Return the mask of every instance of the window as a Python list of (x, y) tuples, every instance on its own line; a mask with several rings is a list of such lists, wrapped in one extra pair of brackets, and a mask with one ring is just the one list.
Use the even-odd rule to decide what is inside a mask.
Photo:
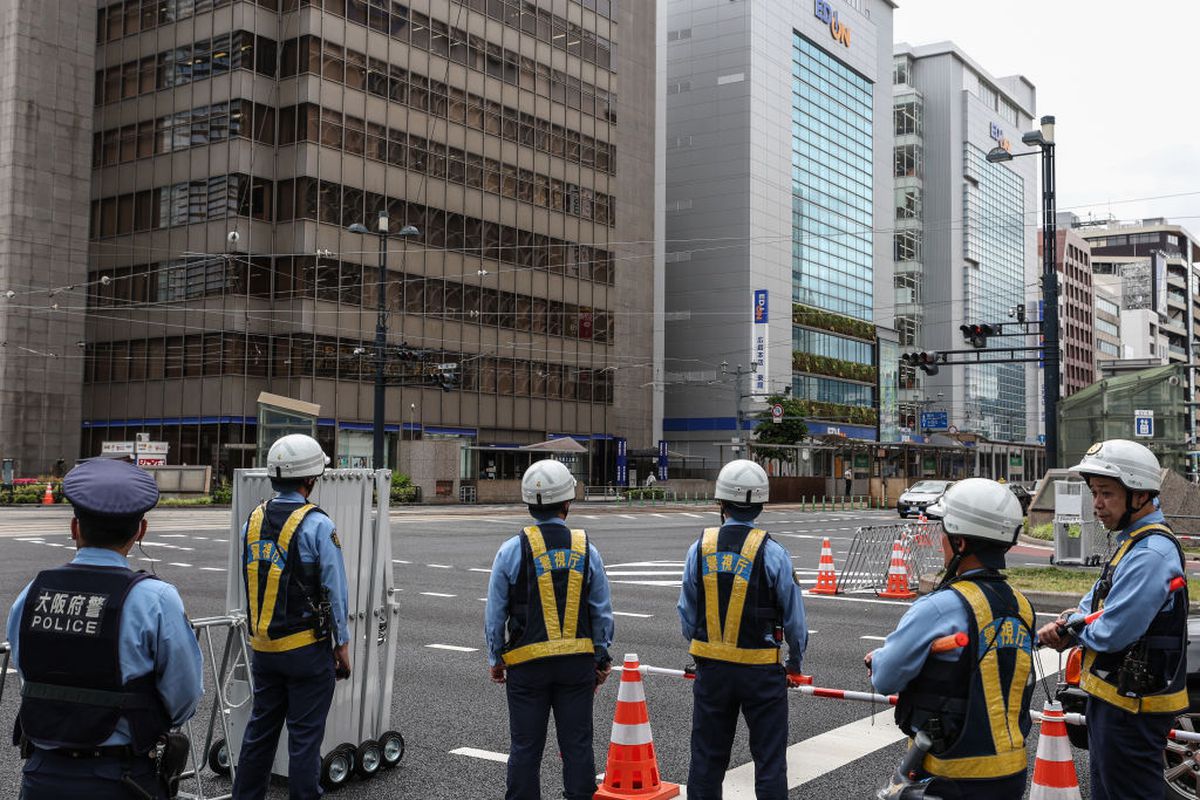
[(923, 148), (918, 144), (897, 145), (894, 149), (894, 177), (922, 177), (923, 169)]
[(920, 220), (922, 215), (922, 189), (914, 187), (895, 188), (895, 219), (900, 220)]
[(922, 123), (923, 109), (921, 100), (912, 96), (897, 100), (894, 106), (894, 131), (896, 136), (907, 135), (922, 135)]
[(893, 85), (912, 85), (912, 72), (913, 64), (910, 56), (896, 56), (893, 63)]
[(922, 240), (922, 232), (918, 230), (901, 230), (894, 233), (894, 258), (895, 262), (910, 261), (917, 261), (921, 260)]

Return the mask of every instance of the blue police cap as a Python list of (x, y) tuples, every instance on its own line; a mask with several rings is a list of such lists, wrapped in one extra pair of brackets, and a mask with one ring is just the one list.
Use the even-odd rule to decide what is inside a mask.
[(147, 472), (127, 462), (114, 459), (101, 458), (85, 461), (72, 469), (63, 479), (63, 492), (78, 512), (103, 517), (140, 517), (157, 504), (160, 495), (155, 479)]

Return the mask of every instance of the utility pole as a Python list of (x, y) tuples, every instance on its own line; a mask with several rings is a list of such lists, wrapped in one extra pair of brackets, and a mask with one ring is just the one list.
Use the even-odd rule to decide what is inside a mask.
[[(756, 364), (752, 364), (750, 369), (746, 369), (739, 363), (734, 372), (734, 387), (735, 413), (734, 419), (735, 427), (733, 442), (736, 453), (742, 446), (742, 427), (743, 417), (742, 402), (745, 396), (742, 391), (742, 377), (757, 373)], [(720, 364), (722, 377), (729, 374), (728, 363), (724, 361)]]

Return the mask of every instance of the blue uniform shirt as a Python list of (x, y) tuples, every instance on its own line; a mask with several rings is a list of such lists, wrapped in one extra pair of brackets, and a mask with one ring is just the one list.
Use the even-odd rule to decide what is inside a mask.
[[(506, 540), (497, 551), (491, 570), (485, 614), (484, 636), (487, 645), (489, 665), (494, 666), (502, 662), (501, 653), (505, 645), (506, 629), (510, 593), (520, 574), (522, 555), (519, 535)], [(607, 649), (611, 645), (614, 627), (610, 590), (602, 559), (598, 551), (589, 541), (589, 595), (587, 599), (592, 629), (592, 640), (595, 646)], [(534, 522), (538, 525), (565, 523), (559, 516)]]
[[(1084, 627), (1078, 638), (1083, 645), (1098, 652), (1117, 652), (1131, 645), (1145, 633), (1154, 617), (1161, 611), (1171, 610), (1176, 596), (1168, 593), (1168, 585), (1172, 579), (1182, 574), (1178, 550), (1166, 537), (1151, 534), (1133, 546), (1121, 560), (1112, 577), (1112, 587), (1105, 601), (1104, 614), (1093, 623)], [(1155, 510), (1145, 517), (1133, 522), (1115, 538), (1118, 547), (1128, 539), (1130, 532), (1146, 525), (1165, 522), (1161, 511)], [(1093, 588), (1082, 600), (1079, 607), (1083, 615), (1092, 611)]]
[[(302, 564), (320, 563), (321, 582), (328, 592), (333, 614), (334, 631), (337, 645), (348, 644), (349, 636), (347, 618), (348, 608), (346, 572), (340, 547), (334, 543), (335, 526), (330, 518), (324, 514), (308, 513), (293, 536), (293, 541), (299, 543), (299, 558)], [(288, 503), (309, 503), (298, 491), (277, 493), (275, 500)], [(248, 528), (248, 522), (243, 525), (241, 534), (244, 549)]]
[[(923, 669), (927, 659), (932, 658), (944, 661), (956, 661), (961, 655), (961, 650), (952, 650), (946, 653), (930, 654), (929, 647), (935, 639), (961, 632), (967, 632), (969, 628), (968, 612), (959, 595), (952, 590), (942, 590), (923, 596), (914, 602), (902, 617), (894, 631), (888, 635), (883, 645), (872, 653), (872, 684), (879, 693), (892, 694), (903, 690)], [(981, 570), (970, 570), (962, 574), (968, 575)]]
[[(118, 648), (122, 679), (126, 682), (153, 672), (157, 675), (156, 687), (174, 726), (181, 725), (193, 716), (203, 692), (202, 658), (197, 639), (186, 617), (181, 599), (175, 587), (165, 581), (144, 580), (134, 586), (125, 600), (121, 620)], [(128, 560), (119, 553), (105, 548), (84, 547), (79, 549), (72, 563), (85, 565), (129, 568)], [(19, 669), (19, 637), (22, 612), (29, 586), (27, 585), (12, 606), (7, 624), (7, 631), (13, 663)], [(122, 718), (111, 736), (102, 745), (129, 745), (131, 741), (128, 723)], [(59, 742), (34, 740), (34, 744), (44, 748), (59, 747)]]
[[(801, 667), (802, 657), (807, 645), (807, 628), (801, 590), (794, 580), (790, 556), (785, 548), (773, 540), (766, 542), (761, 551), (763, 565), (768, 583), (773, 589), (782, 614), (784, 634), (788, 647), (788, 656), (785, 665), (789, 671), (798, 672)], [(684, 638), (689, 641), (693, 640), (700, 629), (697, 619), (699, 600), (699, 590), (696, 578), (696, 561), (700, 540), (696, 540), (689, 548), (684, 566), (680, 596), (677, 606)], [(728, 520), (724, 524), (753, 527), (753, 523)], [(769, 632), (764, 639), (773, 643), (773, 638)]]

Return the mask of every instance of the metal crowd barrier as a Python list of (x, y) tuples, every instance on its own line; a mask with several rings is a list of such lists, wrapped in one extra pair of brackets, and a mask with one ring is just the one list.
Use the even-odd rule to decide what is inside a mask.
[(942, 527), (940, 522), (908, 522), (858, 527), (843, 567), (838, 572), (837, 593), (872, 592), (877, 594), (886, 587), (894, 542), (900, 540), (909, 577), (910, 587), (915, 589), (922, 577), (933, 577), (944, 567), (940, 543)]

